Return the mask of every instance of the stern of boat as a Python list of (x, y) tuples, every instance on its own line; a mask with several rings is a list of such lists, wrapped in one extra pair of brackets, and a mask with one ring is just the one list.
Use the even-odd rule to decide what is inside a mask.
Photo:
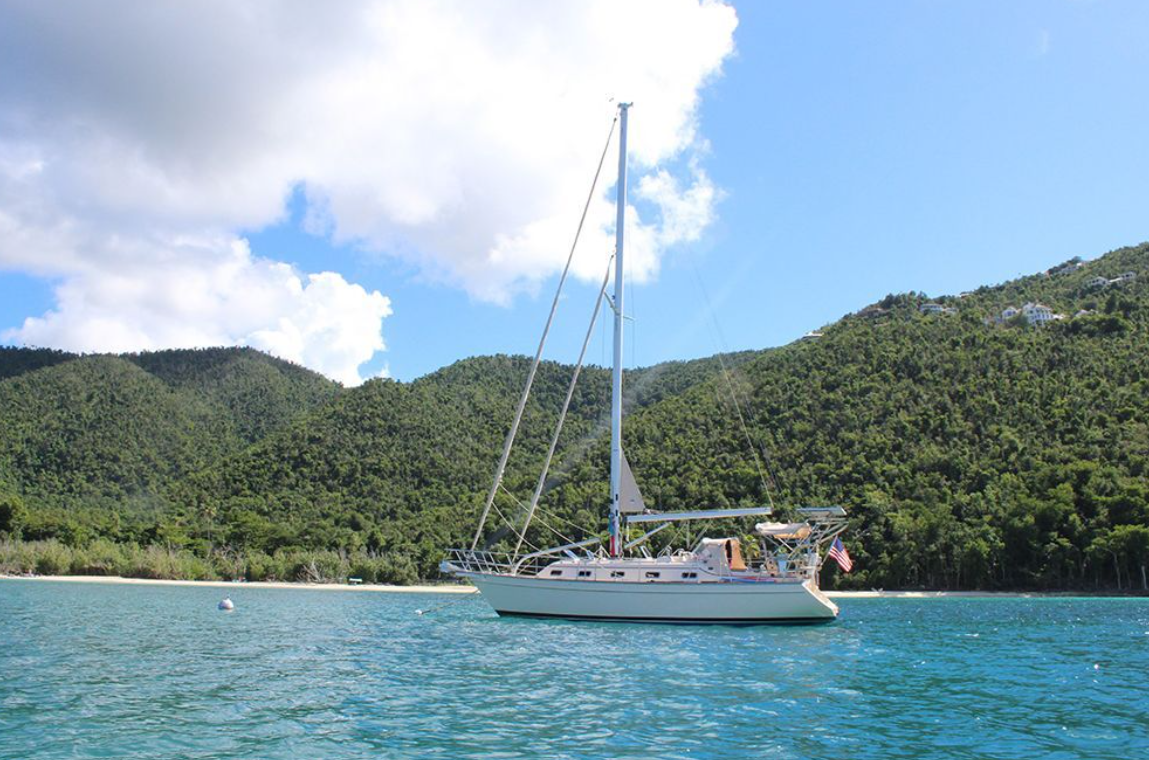
[(834, 619), (839, 615), (839, 607), (830, 598), (825, 595), (813, 580), (807, 580), (803, 584), (812, 597), (827, 610), (829, 618)]

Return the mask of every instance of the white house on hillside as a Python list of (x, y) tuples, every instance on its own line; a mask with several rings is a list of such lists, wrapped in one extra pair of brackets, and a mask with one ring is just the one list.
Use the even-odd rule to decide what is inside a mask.
[(1025, 304), (1022, 308), (1021, 311), (1030, 325), (1043, 325), (1058, 318), (1058, 316), (1053, 313), (1051, 308), (1042, 304), (1033, 302)]
[(922, 313), (929, 314), (939, 314), (948, 315), (957, 313), (957, 309), (952, 307), (947, 307), (938, 303), (931, 302), (923, 304), (918, 308)]
[(1122, 274), (1110, 281), (1113, 284), (1119, 284), (1132, 281), (1136, 278), (1136, 273), (1131, 271)]
[(1104, 277), (1096, 276), (1091, 278), (1086, 282), (1086, 286), (1090, 288), (1104, 288), (1109, 284), (1109, 280)]

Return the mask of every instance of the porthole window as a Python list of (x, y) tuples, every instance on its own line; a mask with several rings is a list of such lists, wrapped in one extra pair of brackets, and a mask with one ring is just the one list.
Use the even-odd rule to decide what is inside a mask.
[(579, 571), (578, 572), (578, 577), (590, 577), (591, 575), (591, 571), (587, 570), (581, 570)]

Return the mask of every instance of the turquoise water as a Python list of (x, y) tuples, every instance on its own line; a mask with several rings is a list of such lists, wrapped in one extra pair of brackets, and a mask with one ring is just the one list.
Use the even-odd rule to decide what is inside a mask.
[(0, 758), (384, 758), (388, 757), (913, 758), (1149, 758), (1149, 600), (1077, 599), (842, 599), (842, 618), (830, 626), (782, 628), (673, 627), (497, 619), (479, 599), (465, 599), (421, 618), (414, 611), (460, 598), (444, 596), (234, 588), (235, 613), (217, 611), (222, 589), (0, 580)]

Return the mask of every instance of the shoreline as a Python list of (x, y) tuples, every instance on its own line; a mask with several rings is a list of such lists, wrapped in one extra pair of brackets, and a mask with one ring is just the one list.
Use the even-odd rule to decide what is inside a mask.
[(379, 584), (321, 584), (279, 581), (261, 581), (257, 582), (233, 581), (154, 579), (134, 578), (118, 576), (79, 576), (75, 575), (59, 576), (37, 575), (33, 576), (13, 575), (0, 575), (0, 580), (15, 580), (37, 582), (99, 583), (118, 585), (146, 585), (241, 589), (273, 589), (402, 593), (428, 593), (461, 594), (472, 593), (475, 587), (453, 584), (404, 586)]
[[(36, 575), (32, 576), (0, 574), (0, 580), (138, 585), (178, 586), (213, 588), (274, 589), (387, 593), (414, 593), (467, 594), (476, 592), (474, 586), (458, 584), (427, 584), (406, 586), (379, 584), (321, 584), (279, 581), (240, 582), (232, 581), (210, 581), (132, 578), (119, 576)], [(1029, 591), (939, 591), (917, 590), (823, 590), (825, 596), (836, 599), (865, 599), (870, 598), (899, 599), (986, 598), (1062, 598), (1077, 597), (1100, 598), (1144, 598), (1148, 595), (1144, 592)]]
[(1014, 598), (1107, 598), (1130, 599), (1149, 597), (1149, 593), (1143, 591), (1135, 592), (1100, 591), (1092, 592), (1075, 590), (1053, 591), (979, 591), (875, 590), (854, 591), (840, 590), (823, 590), (823, 594), (831, 598), (859, 599), (868, 598), (931, 599), (940, 598), (984, 598), (991, 599)]

